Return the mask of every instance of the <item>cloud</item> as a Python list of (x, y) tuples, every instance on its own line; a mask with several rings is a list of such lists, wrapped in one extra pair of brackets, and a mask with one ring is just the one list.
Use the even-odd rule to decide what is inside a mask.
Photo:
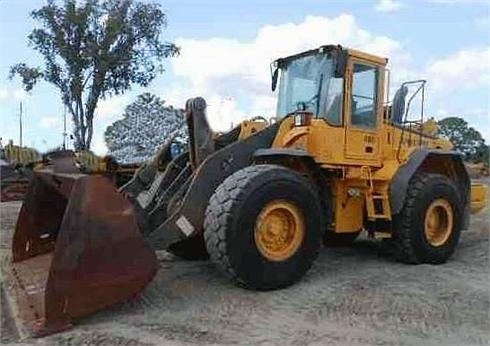
[(107, 154), (108, 150), (106, 143), (102, 134), (96, 136), (95, 135), (91, 145), (91, 150), (96, 154), (102, 156)]
[(121, 95), (119, 96), (115, 96), (108, 98), (100, 100), (95, 111), (97, 118), (110, 119), (121, 116), (123, 112), (125, 107), (130, 101), (129, 96), (125, 95)]
[(0, 100), (4, 100), (9, 98), (9, 91), (6, 89), (0, 88)]
[(427, 67), (426, 74), (431, 86), (435, 89), (447, 92), (457, 89), (468, 89), (483, 86), (488, 86), (490, 79), (490, 46), (479, 47), (464, 49), (456, 52), (446, 57), (434, 60)]
[[(391, 98), (394, 93), (394, 87), (398, 87), (402, 81), (424, 78), (428, 80), (428, 91), (426, 95), (426, 113), (440, 118), (444, 115), (436, 110), (444, 108), (448, 110), (448, 114), (458, 114), (466, 117), (466, 112), (459, 112), (465, 101), (458, 91), (488, 86), (490, 78), (488, 62), (490, 58), (489, 47), (469, 47), (452, 53), (446, 56), (436, 57), (427, 63), (413, 64), (411, 56), (401, 43), (390, 37), (371, 33), (360, 26), (354, 17), (348, 13), (333, 17), (308, 16), (299, 22), (264, 26), (258, 30), (255, 36), (248, 40), (240, 40), (224, 37), (216, 37), (205, 39), (178, 38), (177, 43), (182, 49), (182, 55), (171, 60), (171, 68), (178, 79), (163, 89), (160, 97), (176, 107), (183, 107), (186, 99), (190, 97), (203, 96), (208, 102), (208, 118), (213, 130), (223, 131), (242, 120), (257, 115), (268, 117), (275, 115), (275, 95), (270, 90), (270, 72), (269, 65), (274, 59), (327, 44), (341, 43), (346, 46), (390, 58), (389, 68), (392, 72), (390, 79), (392, 87)], [(469, 120), (479, 128), (485, 127), (485, 118), (468, 115)], [(488, 136), (489, 130), (481, 130)], [(489, 115), (487, 109), (482, 114)], [(448, 99), (453, 100), (448, 105)]]
[(469, 124), (477, 129), (487, 141), (490, 141), (490, 128), (488, 102), (480, 102), (479, 106), (484, 108), (471, 109), (466, 106), (465, 98), (462, 94), (474, 94), (475, 92), (488, 91), (490, 84), (490, 46), (484, 47), (476, 47), (459, 50), (447, 56), (435, 59), (426, 66), (425, 75), (428, 80), (428, 104), (432, 106), (432, 109), (438, 109), (435, 115), (438, 120), (448, 116), (462, 116)]
[(181, 55), (171, 61), (173, 72), (185, 87), (175, 88), (171, 85), (163, 91), (162, 98), (175, 106), (183, 106), (186, 98), (199, 95), (205, 97), (209, 104), (208, 115), (211, 126), (215, 129), (227, 129), (232, 119), (235, 124), (241, 119), (259, 115), (269, 117), (275, 115), (275, 96), (270, 89), (270, 63), (277, 58), (325, 45), (341, 43), (348, 47), (355, 48), (391, 58), (391, 67), (404, 71), (410, 60), (410, 55), (404, 50), (399, 42), (387, 36), (375, 35), (361, 28), (353, 16), (348, 13), (333, 17), (307, 16), (302, 22), (273, 25), (267, 25), (259, 29), (254, 38), (247, 41), (240, 41), (232, 38), (216, 37), (201, 40), (182, 38), (176, 40), (177, 45), (181, 47)]
[(383, 12), (393, 12), (397, 11), (403, 7), (403, 3), (399, 1), (395, 0), (379, 0), (379, 2), (374, 7), (376, 11)]
[(57, 117), (49, 116), (41, 118), (40, 122), (40, 126), (43, 128), (56, 128), (60, 127), (61, 123), (61, 119)]
[[(261, 112), (253, 112), (249, 114), (242, 110), (239, 106), (235, 98), (225, 93), (222, 94), (216, 93), (211, 90), (203, 90), (200, 92), (197, 87), (193, 88), (187, 88), (175, 87), (159, 96), (164, 100), (166, 104), (178, 108), (185, 108), (185, 100), (194, 97), (201, 96), (205, 98), (207, 104), (206, 115), (212, 129), (216, 131), (226, 131), (241, 122)], [(260, 104), (260, 99), (256, 99), (254, 103), (255, 105)], [(272, 98), (272, 105), (275, 106), (274, 98)]]
[(94, 124), (94, 133), (90, 149), (99, 155), (105, 155), (108, 150), (104, 138), (104, 133), (107, 127), (113, 123), (116, 120), (122, 116), (124, 109), (131, 101), (129, 94), (120, 95), (100, 100), (95, 111)]
[(27, 95), (27, 94), (23, 89), (19, 88), (11, 89), (13, 88), (0, 88), (0, 101), (4, 100), (8, 100), (10, 101), (13, 99), (17, 101), (21, 101), (25, 99)]
[(105, 143), (104, 134), (106, 128), (123, 115), (124, 109), (131, 101), (129, 95), (118, 95), (120, 96), (115, 96), (105, 99), (100, 100), (95, 111), (96, 115), (94, 118), (94, 131), (93, 138), (90, 149), (99, 155), (105, 155), (108, 150)]
[(471, 126), (474, 126), (482, 135), (485, 140), (486, 140), (487, 144), (490, 144), (490, 121), (489, 123), (490, 115), (490, 109), (478, 108), (480, 109), (469, 109), (465, 114), (465, 118)]
[(21, 101), (25, 99), (27, 97), (27, 93), (23, 90), (21, 89), (17, 89), (12, 91), (12, 95), (17, 101)]

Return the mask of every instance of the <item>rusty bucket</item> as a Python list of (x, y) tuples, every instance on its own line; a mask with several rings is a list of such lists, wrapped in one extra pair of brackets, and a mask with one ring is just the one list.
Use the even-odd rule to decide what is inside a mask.
[(110, 181), (102, 175), (56, 174), (46, 171), (39, 171), (34, 174), (19, 215), (13, 240), (13, 255), (12, 272), (16, 282), (19, 314), (35, 337), (70, 328), (74, 320), (136, 295), (151, 281), (157, 270), (157, 261), (154, 252), (145, 243), (139, 232), (131, 204), (118, 192)]

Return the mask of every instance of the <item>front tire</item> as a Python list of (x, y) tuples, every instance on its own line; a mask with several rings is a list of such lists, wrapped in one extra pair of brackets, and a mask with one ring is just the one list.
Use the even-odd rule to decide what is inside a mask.
[(440, 264), (445, 262), (453, 253), (460, 237), (462, 224), (463, 206), (458, 192), (452, 181), (443, 175), (430, 173), (417, 173), (410, 181), (404, 205), (399, 215), (394, 216), (394, 234), (393, 241), (395, 257), (400, 261), (413, 264), (424, 263)]
[(236, 284), (250, 289), (265, 290), (282, 288), (296, 282), (308, 271), (318, 254), (321, 243), (321, 211), (317, 193), (309, 181), (301, 175), (289, 169), (274, 165), (257, 165), (244, 168), (227, 178), (218, 188), (210, 200), (206, 213), (204, 225), (204, 236), (207, 250), (213, 263)]

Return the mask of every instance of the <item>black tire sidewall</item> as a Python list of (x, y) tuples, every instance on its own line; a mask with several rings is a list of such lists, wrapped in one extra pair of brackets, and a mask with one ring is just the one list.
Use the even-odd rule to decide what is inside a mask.
[[(414, 245), (414, 250), (418, 258), (423, 259), (423, 262), (436, 263), (444, 262), (453, 252), (460, 236), (463, 207), (456, 189), (450, 182), (443, 178), (435, 177), (428, 182), (425, 187), (416, 200), (410, 217), (412, 218), (412, 227), (411, 238)], [(433, 201), (441, 198), (446, 200), (450, 203), (453, 214), (453, 228), (449, 237), (444, 244), (437, 246), (431, 245), (427, 240), (425, 233), (425, 220), (426, 212)]]
[[(291, 177), (296, 172), (289, 172), (282, 168), (277, 171), (257, 176), (251, 183), (245, 199), (234, 204), (234, 218), (227, 230), (227, 252), (231, 266), (233, 267), (239, 279), (258, 289), (272, 289), (286, 286), (298, 280), (308, 270), (318, 253), (321, 242), (321, 218), (318, 199), (306, 183), (302, 183), (303, 177)], [(305, 231), (304, 238), (295, 254), (283, 261), (270, 261), (260, 253), (255, 243), (255, 222), (262, 209), (270, 202), (275, 200), (286, 200), (300, 209), (303, 214), (305, 225)]]

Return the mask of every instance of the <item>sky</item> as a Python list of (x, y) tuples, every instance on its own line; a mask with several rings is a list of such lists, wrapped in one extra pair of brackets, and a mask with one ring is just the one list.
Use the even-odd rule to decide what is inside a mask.
[[(490, 142), (490, 0), (392, 0), (338, 1), (314, 0), (288, 1), (268, 0), (226, 1), (154, 0), (162, 5), (168, 16), (168, 26), (162, 34), (163, 39), (177, 44), (181, 49), (181, 56), (165, 61), (165, 73), (156, 78), (147, 88), (135, 87), (125, 94), (100, 101), (96, 111), (95, 131), (92, 149), (99, 154), (107, 153), (102, 133), (108, 125), (121, 118), (125, 107), (143, 92), (152, 92), (165, 100), (167, 104), (183, 108), (187, 97), (204, 96), (208, 103), (208, 118), (213, 129), (223, 131), (242, 120), (259, 115), (270, 117), (275, 115), (275, 94), (271, 93), (269, 64), (275, 59), (326, 44), (339, 44), (389, 58), (392, 91), (405, 80), (424, 79), (428, 80), (425, 107), (425, 115), (439, 119), (449, 116), (461, 116)], [(41, 82), (28, 95), (23, 91), (19, 80), (8, 80), (9, 66), (21, 62), (36, 66), (42, 64), (41, 56), (27, 44), (27, 36), (36, 24), (29, 16), (29, 12), (44, 5), (43, 0), (0, 0), (0, 135), (4, 144), (10, 139), (19, 142), (19, 102), (23, 102), (24, 144), (44, 151), (62, 144), (63, 110), (58, 91), (52, 85)], [(68, 117), (68, 132), (72, 126)]]

